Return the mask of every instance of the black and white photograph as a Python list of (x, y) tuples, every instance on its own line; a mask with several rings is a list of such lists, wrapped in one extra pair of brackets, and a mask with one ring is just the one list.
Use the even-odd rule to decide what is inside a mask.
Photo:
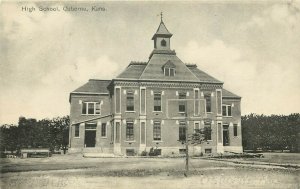
[(289, 0), (275, 1), (244, 1), (240, 0), (206, 1), (45, 1), (1, 0), (0, 8), (0, 189), (76, 188), (119, 189), (195, 189), (300, 189), (300, 1)]

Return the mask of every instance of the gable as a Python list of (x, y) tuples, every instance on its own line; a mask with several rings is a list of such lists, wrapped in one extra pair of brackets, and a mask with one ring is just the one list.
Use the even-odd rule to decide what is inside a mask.
[[(144, 70), (139, 79), (144, 80), (156, 80), (177, 81), (192, 81), (196, 82), (199, 81), (198, 79), (186, 66), (176, 55), (170, 54), (153, 54)], [(175, 76), (169, 77), (171, 76), (165, 76), (164, 74), (163, 67), (168, 61), (173, 63), (172, 64), (176, 67), (176, 72)]]

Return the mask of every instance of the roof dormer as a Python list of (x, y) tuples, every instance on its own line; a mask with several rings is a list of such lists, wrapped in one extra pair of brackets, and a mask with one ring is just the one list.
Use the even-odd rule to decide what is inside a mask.
[(164, 74), (165, 76), (174, 77), (176, 73), (176, 67), (174, 63), (172, 61), (168, 60), (163, 66), (162, 68), (164, 72)]

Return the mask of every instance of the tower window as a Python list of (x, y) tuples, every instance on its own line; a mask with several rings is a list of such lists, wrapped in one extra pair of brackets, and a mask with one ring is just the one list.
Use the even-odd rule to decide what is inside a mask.
[(166, 41), (163, 39), (161, 42), (161, 46), (165, 47), (166, 45)]

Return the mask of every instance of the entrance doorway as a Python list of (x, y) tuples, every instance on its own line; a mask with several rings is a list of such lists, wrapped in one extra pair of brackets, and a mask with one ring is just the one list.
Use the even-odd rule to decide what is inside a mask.
[(85, 147), (95, 147), (96, 141), (96, 134), (97, 124), (95, 123), (86, 123), (85, 128)]
[(96, 139), (96, 131), (94, 130), (86, 130), (85, 133), (85, 147), (95, 147)]

